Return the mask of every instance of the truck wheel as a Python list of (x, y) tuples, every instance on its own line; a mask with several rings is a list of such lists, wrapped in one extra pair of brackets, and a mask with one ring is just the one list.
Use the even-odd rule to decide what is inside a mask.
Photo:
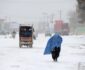
[(19, 45), (20, 49), (22, 46), (20, 43)]
[(32, 48), (32, 44), (28, 46), (30, 47), (31, 48)]
[(27, 44), (27, 49), (29, 47)]

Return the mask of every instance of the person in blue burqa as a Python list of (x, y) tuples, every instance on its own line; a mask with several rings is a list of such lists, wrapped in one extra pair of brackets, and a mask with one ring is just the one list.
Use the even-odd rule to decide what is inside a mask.
[(52, 59), (55, 61), (57, 61), (58, 58), (60, 53), (61, 49), (62, 38), (59, 33), (55, 33), (48, 41), (46, 47), (44, 51), (44, 55), (49, 54), (53, 55), (52, 56)]

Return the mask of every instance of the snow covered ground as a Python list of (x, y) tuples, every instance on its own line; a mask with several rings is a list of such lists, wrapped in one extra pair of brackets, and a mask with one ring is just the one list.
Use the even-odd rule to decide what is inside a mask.
[(84, 35), (76, 36), (77, 35), (73, 36), (61, 36), (63, 37), (63, 41), (61, 51), (59, 59), (58, 57), (58, 62), (54, 62), (51, 57), (51, 55), (43, 55), (44, 50), (47, 42), (49, 38), (50, 37), (45, 37), (44, 34), (40, 34), (37, 38), (38, 39), (34, 40), (33, 48), (26, 48), (24, 45), (23, 48), (19, 48), (19, 41), (18, 34), (15, 39), (8, 37), (0, 36), (0, 70), (85, 70), (85, 37)]

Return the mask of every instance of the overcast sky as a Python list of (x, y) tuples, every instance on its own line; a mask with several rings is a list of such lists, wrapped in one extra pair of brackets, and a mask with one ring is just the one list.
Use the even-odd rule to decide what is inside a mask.
[[(62, 19), (66, 21), (67, 21), (68, 16), (68, 12), (73, 11), (71, 10), (75, 10), (76, 6), (76, 0), (0, 0), (0, 18), (6, 18), (13, 21), (27, 21), (34, 20), (32, 21), (37, 20), (38, 20), (45, 15), (48, 15), (46, 16), (53, 14), (55, 15), (56, 19), (60, 17), (59, 14), (59, 10), (61, 10), (62, 15)], [(45, 13), (47, 14), (44, 14)]]

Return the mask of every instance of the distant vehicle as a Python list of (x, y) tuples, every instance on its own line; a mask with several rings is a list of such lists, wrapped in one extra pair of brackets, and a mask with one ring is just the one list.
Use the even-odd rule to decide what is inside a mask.
[(21, 49), (22, 45), (26, 45), (28, 48), (28, 45), (31, 49), (33, 45), (33, 33), (34, 31), (33, 26), (28, 24), (29, 25), (23, 25), (25, 24), (21, 25), (20, 24), (19, 31), (19, 46)]
[(56, 20), (56, 21), (54, 25), (54, 31), (60, 33), (62, 35), (69, 35), (70, 30), (69, 29), (69, 24), (67, 23), (65, 23), (61, 20)]
[(12, 34), (12, 38), (15, 38), (16, 34), (16, 31), (13, 31)]
[(51, 36), (51, 34), (48, 30), (45, 34), (45, 36)]
[(64, 23), (62, 29), (62, 35), (69, 35), (69, 30), (70, 32), (69, 27), (68, 23)]

